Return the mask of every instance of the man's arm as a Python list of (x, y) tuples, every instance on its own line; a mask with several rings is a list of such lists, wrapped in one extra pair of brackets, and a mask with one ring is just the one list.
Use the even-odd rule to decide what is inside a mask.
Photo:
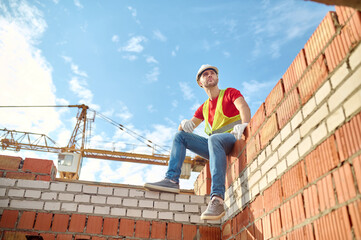
[(238, 97), (234, 102), (234, 103), (240, 114), (240, 116), (243, 124), (244, 123), (249, 123), (251, 119), (251, 114), (250, 109), (247, 103), (244, 99), (243, 97)]
[[(194, 117), (190, 120), (195, 124), (195, 127), (193, 128), (195, 128), (200, 125), (200, 123), (204, 120)], [(181, 124), (180, 124), (178, 128), (179, 131), (182, 131), (183, 130)]]

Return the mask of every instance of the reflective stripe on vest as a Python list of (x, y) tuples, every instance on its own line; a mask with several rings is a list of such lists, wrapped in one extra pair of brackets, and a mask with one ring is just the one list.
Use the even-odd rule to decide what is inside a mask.
[(222, 106), (225, 90), (221, 90), (217, 100), (217, 103), (214, 116), (213, 125), (211, 126), (208, 121), (209, 117), (209, 99), (204, 103), (203, 108), (203, 114), (205, 122), (205, 131), (207, 135), (211, 135), (215, 133), (218, 133), (231, 132), (233, 128), (236, 124), (241, 124), (242, 122), (239, 114), (233, 117), (228, 117), (224, 115)]

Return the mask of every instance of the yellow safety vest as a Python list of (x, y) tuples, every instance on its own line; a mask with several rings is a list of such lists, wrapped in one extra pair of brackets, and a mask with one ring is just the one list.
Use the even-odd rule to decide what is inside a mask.
[(208, 120), (209, 116), (209, 99), (207, 99), (203, 106), (203, 114), (205, 121), (205, 131), (207, 135), (211, 135), (215, 133), (221, 133), (230, 132), (232, 131), (234, 126), (242, 123), (241, 118), (239, 114), (233, 117), (228, 117), (224, 115), (222, 106), (225, 90), (221, 90), (219, 94), (215, 111), (214, 118), (212, 126), (210, 124)]

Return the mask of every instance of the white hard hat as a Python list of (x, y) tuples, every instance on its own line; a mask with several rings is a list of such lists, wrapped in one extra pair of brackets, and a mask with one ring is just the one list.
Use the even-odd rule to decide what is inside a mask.
[(197, 82), (198, 84), (198, 82), (200, 78), (200, 77), (204, 71), (210, 69), (215, 71), (218, 76), (218, 68), (214, 66), (212, 66), (208, 64), (203, 64), (205, 65), (202, 65), (198, 71), (196, 78)]

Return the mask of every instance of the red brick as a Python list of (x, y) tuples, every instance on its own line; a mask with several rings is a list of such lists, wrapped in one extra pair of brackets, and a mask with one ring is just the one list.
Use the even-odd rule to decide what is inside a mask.
[(252, 222), (256, 219), (260, 217), (264, 214), (263, 197), (262, 195), (258, 195), (250, 204), (250, 221)]
[(229, 238), (233, 235), (232, 232), (232, 221), (231, 219), (229, 220), (225, 223), (222, 226), (222, 238), (220, 239), (224, 240)]
[(308, 182), (312, 183), (314, 181), (319, 177), (328, 172), (337, 166), (340, 162), (337, 151), (335, 139), (334, 134), (326, 140), (318, 146), (318, 147), (305, 157), (305, 161), (306, 165)]
[(86, 233), (89, 233), (100, 234), (101, 232), (102, 227), (103, 223), (103, 218), (99, 216), (88, 216), (88, 219), (86, 229)]
[(336, 28), (333, 19), (334, 12), (328, 12), (324, 19), (322, 21), (307, 42), (304, 47), (307, 63), (310, 64), (321, 52), (326, 45), (332, 38), (336, 33)]
[(254, 115), (251, 119), (249, 124), (250, 126), (251, 131), (251, 135), (252, 137), (263, 123), (265, 120), (265, 115), (266, 117), (265, 110), (265, 106), (263, 102), (260, 107), (258, 109)]
[[(248, 206), (244, 208), (237, 216), (237, 225), (241, 228), (242, 228), (248, 225), (250, 221), (250, 216), (251, 212), (249, 207)], [(240, 230), (239, 228), (238, 231)]]
[(320, 56), (308, 70), (305, 74), (300, 81), (298, 85), (298, 89), (300, 94), (302, 104), (305, 104), (309, 99), (321, 85), (327, 77), (328, 75), (328, 71), (325, 62), (325, 58), (322, 54)]
[(6, 174), (6, 178), (17, 179), (36, 180), (35, 179), (36, 175), (32, 173), (16, 172), (7, 172)]
[(104, 237), (92, 236), (92, 240), (106, 240), (106, 238)]
[(218, 227), (200, 226), (199, 225), (199, 229), (200, 239), (218, 240), (221, 239), (221, 229)]
[(281, 101), (284, 97), (284, 92), (283, 81), (281, 78), (278, 82), (267, 97), (265, 101), (265, 107), (266, 115), (269, 116), (270, 116), (273, 111), (276, 107)]
[(294, 89), (286, 96), (284, 101), (281, 104), (277, 110), (277, 117), (279, 129), (282, 129), (285, 124), (287, 124), (300, 107), (299, 95), (298, 94), (297, 89)]
[(89, 235), (75, 235), (75, 240), (76, 240), (80, 239), (78, 240), (83, 239), (89, 239), (90, 240), (91, 238), (91, 236)]
[[(183, 227), (183, 240), (191, 240), (195, 239), (197, 232), (197, 227), (194, 225), (188, 225), (184, 224)], [(181, 237), (179, 238), (169, 238), (169, 230), (170, 222), (168, 225), (168, 235), (167, 235), (169, 239), (181, 239)], [(173, 223), (176, 224), (178, 223)]]
[(320, 211), (323, 211), (332, 207), (336, 204), (334, 191), (333, 188), (331, 174), (330, 174), (325, 177), (317, 182), (317, 187), (319, 199), (320, 207)]
[(263, 231), (264, 239), (268, 239), (272, 237), (271, 225), (270, 214), (267, 215), (262, 218)]
[(353, 160), (353, 168), (355, 173), (356, 179), (357, 184), (359, 192), (361, 192), (361, 155), (359, 156), (354, 159)]
[(57, 236), (56, 240), (72, 240), (73, 237), (72, 234), (57, 234)]
[(349, 7), (341, 6), (335, 6), (335, 8), (339, 23), (342, 25), (345, 25), (345, 23), (357, 10), (354, 9)]
[(164, 222), (152, 221), (151, 234), (151, 238), (154, 239), (165, 239), (166, 235), (166, 222)]
[(314, 216), (319, 213), (319, 202), (318, 198), (317, 189), (316, 185), (311, 185), (303, 191), (303, 193), (305, 205), (306, 218), (309, 218)]
[(34, 229), (37, 230), (49, 231), (50, 229), (52, 217), (52, 214), (50, 213), (38, 213), (36, 219)]
[(16, 172), (19, 168), (20, 163), (22, 160), (22, 158), (20, 157), (10, 156), (4, 155), (0, 155), (0, 169), (11, 170), (15, 170)]
[(141, 220), (137, 220), (136, 223), (135, 233), (135, 237), (148, 239), (150, 234), (150, 222), (148, 221)]
[(230, 162), (234, 162), (236, 158), (238, 158), (240, 155), (242, 150), (245, 149), (246, 146), (246, 142), (244, 137), (241, 139), (236, 141), (234, 145), (233, 146), (232, 151), (227, 155), (230, 156), (231, 156), (233, 161)]
[(344, 206), (316, 220), (314, 224), (315, 234), (316, 239), (344, 239), (342, 240), (352, 239), (352, 235), (351, 228), (347, 211), (346, 206)]
[(226, 171), (225, 186), (227, 190), (233, 182), (234, 176), (234, 166), (232, 169), (233, 163), (232, 166), (228, 168), (228, 170)]
[(284, 198), (286, 199), (304, 187), (307, 183), (304, 166), (304, 161), (302, 160), (297, 164), (293, 167), (281, 177), (283, 194)]
[(287, 234), (287, 239), (290, 240), (303, 240), (305, 239), (310, 240), (314, 240), (314, 238), (312, 226), (313, 225), (309, 224), (305, 226), (304, 226), (293, 231)]
[(72, 214), (69, 227), (69, 232), (78, 232), (82, 233), (84, 232), (86, 217), (86, 215)]
[(348, 38), (348, 43), (351, 42), (351, 48), (352, 48), (358, 44), (358, 43), (361, 39), (361, 12), (357, 11), (355, 11), (350, 20), (346, 24), (342, 30), (343, 33), (345, 33), (345, 37)]
[(352, 118), (349, 122), (345, 124), (335, 132), (336, 140), (340, 157), (340, 160), (343, 161), (347, 159), (352, 155), (361, 149), (361, 113)]
[(301, 223), (305, 220), (305, 213), (303, 201), (302, 196), (302, 194), (298, 194), (298, 195), (291, 199), (290, 201), (293, 220), (294, 225), (297, 225)]
[(73, 236), (72, 234), (57, 234), (56, 240), (72, 240)]
[(288, 93), (298, 81), (305, 70), (307, 66), (304, 49), (301, 49), (301, 50), (288, 68), (283, 76), (283, 81), (285, 92), (286, 93)]
[(49, 175), (36, 175), (36, 179), (35, 177), (36, 180), (45, 181), (50, 181), (55, 179), (55, 175), (51, 176)]
[(15, 228), (15, 226), (19, 213), (19, 211), (17, 210), (12, 210), (4, 209), (1, 218), (0, 224), (0, 228)]
[(232, 218), (232, 223), (231, 227), (232, 231), (232, 235), (234, 235), (235, 236), (240, 230), (241, 228), (242, 227), (237, 224), (237, 218), (239, 215), (238, 213), (236, 216)]
[(38, 236), (38, 233), (30, 232), (23, 232), (15, 231), (17, 232), (9, 231), (4, 231), (3, 238), (1, 239), (6, 240), (25, 240), (27, 235), (30, 236)]
[(209, 163), (207, 163), (204, 168), (203, 171), (204, 169), (203, 175), (204, 173), (203, 177), (203, 181), (208, 180), (206, 179), (211, 179), (211, 176)]
[(25, 158), (23, 167), (23, 171), (28, 171), (38, 173), (43, 173), (51, 175), (54, 174), (54, 170), (56, 172), (55, 166), (53, 161), (51, 160), (40, 159), (30, 158)]
[(280, 209), (281, 215), (281, 219), (283, 231), (286, 231), (292, 227), (293, 227), (293, 219), (291, 209), (291, 205), (290, 201), (288, 201), (281, 205)]
[(133, 237), (134, 233), (134, 224), (135, 226), (134, 220), (130, 219), (120, 219), (119, 235), (124, 236), (126, 236)]
[(351, 167), (349, 163), (345, 164), (335, 171), (333, 173), (338, 201), (340, 203), (342, 203), (356, 196), (356, 192), (354, 182), (353, 175), (351, 169)]
[(260, 150), (260, 138), (259, 134), (257, 134), (249, 140), (247, 144), (247, 163), (251, 163), (253, 160), (258, 154)]
[(261, 149), (265, 148), (269, 142), (275, 135), (278, 131), (278, 128), (276, 115), (275, 113), (270, 116), (267, 121), (262, 127), (261, 132), (260, 130), (260, 135)]
[(40, 236), (44, 237), (43, 238), (43, 240), (55, 240), (55, 234), (49, 233), (40, 233)]
[(175, 240), (183, 238), (182, 237), (182, 224), (178, 223), (174, 223), (170, 222), (169, 224), (168, 222), (167, 233), (167, 239)]
[(282, 230), (281, 220), (280, 213), (280, 209), (276, 209), (275, 211), (270, 214), (271, 224), (272, 233), (273, 237), (275, 237), (281, 234)]
[(282, 193), (281, 182), (282, 181), (278, 180), (275, 182), (268, 188), (264, 191), (264, 207), (266, 212), (268, 212), (277, 206), (281, 204), (282, 200)]
[(115, 218), (104, 218), (103, 235), (111, 235), (116, 236), (118, 232), (119, 219)]
[(255, 239), (264, 239), (263, 226), (262, 219), (258, 219), (260, 220), (255, 221), (254, 226)]
[(69, 215), (63, 214), (55, 214), (54, 217), (52, 227), (52, 231), (55, 232), (66, 232), (66, 231), (68, 227), (69, 219)]
[(23, 212), (20, 217), (20, 219), (17, 228), (20, 229), (32, 229), (34, 225), (35, 217), (36, 213), (34, 212)]
[(236, 159), (234, 163), (235, 165), (235, 175), (238, 176), (239, 176), (242, 171), (244, 170), (247, 165), (247, 159), (246, 152), (248, 151), (244, 150), (239, 157), (239, 158)]
[(348, 208), (351, 219), (352, 224), (356, 239), (361, 239), (361, 200), (359, 200), (357, 201), (352, 203), (348, 205)]

